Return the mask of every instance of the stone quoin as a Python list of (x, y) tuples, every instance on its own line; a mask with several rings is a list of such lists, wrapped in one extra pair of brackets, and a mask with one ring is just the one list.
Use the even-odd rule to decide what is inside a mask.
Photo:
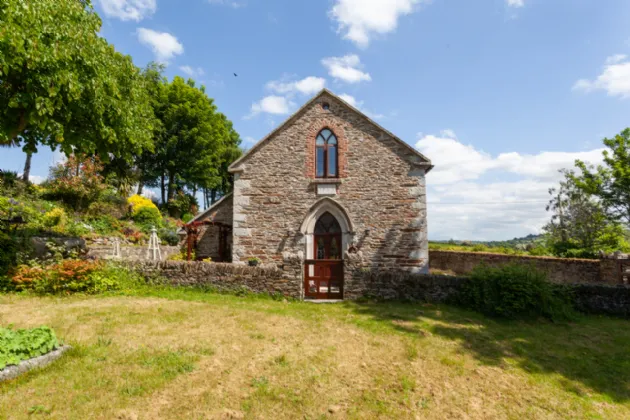
[(359, 296), (366, 289), (361, 272), (397, 269), (415, 273), (428, 273), (428, 254), (425, 174), (433, 167), (429, 159), (325, 88), (229, 167), (229, 171), (234, 175), (234, 192), (192, 220), (201, 226), (196, 245), (197, 259), (210, 257), (217, 261), (230, 261), (235, 264), (247, 264), (250, 259), (257, 258), (262, 266), (278, 268), (294, 275), (285, 277), (301, 289), (301, 297), (317, 299), (339, 299)]

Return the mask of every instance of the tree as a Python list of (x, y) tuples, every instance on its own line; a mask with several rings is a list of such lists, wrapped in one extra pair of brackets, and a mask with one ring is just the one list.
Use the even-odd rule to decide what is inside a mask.
[(548, 245), (556, 255), (566, 257), (595, 257), (600, 249), (609, 252), (627, 248), (627, 244), (624, 239), (624, 232), (621, 224), (608, 218), (601, 204), (596, 198), (584, 193), (575, 182), (576, 174), (572, 171), (563, 170), (564, 180), (560, 182), (559, 188), (553, 188), (549, 190), (551, 198), (546, 210), (553, 212), (550, 222), (543, 228), (548, 235)]
[(175, 77), (171, 83), (165, 83), (160, 95), (161, 102), (154, 104), (154, 113), (160, 121), (160, 130), (155, 131), (155, 152), (145, 170), (149, 173), (159, 173), (162, 197), (162, 201), (167, 203), (175, 198), (175, 193), (187, 185), (194, 190), (200, 185), (205, 185), (220, 173), (217, 156), (222, 149), (222, 140), (225, 136), (226, 128), (212, 100), (205, 93), (205, 89), (196, 87), (194, 81)]
[(141, 74), (130, 58), (119, 53), (99, 35), (101, 21), (88, 0), (4, 0), (0, 5), (0, 118), (0, 144), (21, 145), (27, 154), (24, 177), (27, 181), (30, 169), (30, 158), (40, 145), (47, 145), (54, 149), (60, 147), (67, 155), (77, 152), (85, 155), (98, 154), (105, 162), (112, 156), (130, 160), (132, 154), (151, 147), (152, 111)]
[(580, 170), (581, 174), (570, 173), (572, 181), (578, 189), (587, 194), (597, 197), (607, 217), (612, 220), (624, 222), (626, 225), (630, 224), (630, 127), (611, 139), (606, 138), (602, 141), (608, 149), (603, 152), (604, 158), (604, 164), (595, 168), (581, 161), (576, 161), (576, 165)]

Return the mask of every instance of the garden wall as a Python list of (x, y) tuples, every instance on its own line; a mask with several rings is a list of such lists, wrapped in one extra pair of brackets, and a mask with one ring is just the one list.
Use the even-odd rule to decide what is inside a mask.
[(430, 268), (454, 272), (459, 275), (469, 274), (475, 267), (482, 263), (493, 267), (509, 264), (530, 264), (538, 269), (547, 273), (550, 281), (565, 284), (587, 283), (604, 284), (620, 284), (617, 268), (617, 261), (612, 259), (593, 260), (581, 259), (570, 259), (547, 257), (518, 256), (498, 254), (452, 251), (445, 251), (429, 250)]
[(161, 277), (167, 284), (177, 286), (191, 286), (204, 287), (211, 286), (224, 291), (231, 291), (246, 288), (253, 292), (262, 293), (280, 294), (290, 297), (299, 298), (301, 291), (301, 280), (296, 281), (294, 272), (281, 270), (276, 268), (254, 267), (225, 263), (214, 263), (175, 261), (166, 261), (162, 262), (141, 262), (133, 264), (139, 272), (146, 277), (153, 278)]
[[(364, 296), (380, 298), (386, 300), (420, 301), (434, 303), (447, 303), (455, 301), (463, 285), (467, 281), (466, 277), (414, 274), (403, 272), (370, 272), (361, 274), (362, 278), (358, 283), (365, 285)], [(616, 286), (589, 284), (568, 284), (574, 299), (576, 309), (586, 313), (610, 315), (630, 318), (630, 286), (620, 285)]]
[[(142, 261), (147, 260), (147, 246), (120, 246), (121, 259), (127, 261)], [(112, 259), (113, 255), (114, 244), (108, 245), (90, 245), (88, 248), (88, 256), (100, 259)], [(181, 252), (179, 246), (168, 246), (162, 245), (160, 248), (161, 256), (163, 261), (168, 260), (168, 258)]]
[[(174, 261), (164, 262), (132, 262), (132, 267), (148, 278), (158, 279), (163, 284), (186, 287), (213, 287), (218, 290), (231, 291), (246, 289), (259, 293), (281, 294), (288, 297), (301, 298), (301, 273), (299, 264), (286, 264), (284, 269), (217, 263)], [(356, 270), (352, 278), (353, 287), (344, 297), (349, 300), (365, 297), (375, 298), (384, 300), (417, 301), (436, 303), (446, 303), (455, 301), (467, 278), (439, 275), (414, 274), (406, 271), (368, 271)], [(584, 312), (591, 313), (630, 317), (630, 286), (617, 286), (590, 284), (569, 284), (574, 296), (577, 309)]]

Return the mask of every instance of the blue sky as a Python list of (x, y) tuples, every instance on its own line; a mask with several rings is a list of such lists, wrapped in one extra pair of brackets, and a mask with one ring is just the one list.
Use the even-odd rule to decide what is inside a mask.
[[(430, 157), (437, 167), (427, 176), (430, 239), (504, 239), (538, 232), (548, 217), (544, 209), (548, 189), (558, 181), (557, 169), (571, 166), (576, 156), (597, 164), (600, 159), (601, 139), (630, 126), (630, 51), (630, 2), (622, 0), (328, 0), (322, 1), (254, 0), (96, 0), (95, 7), (104, 20), (102, 35), (142, 67), (152, 60), (166, 62), (168, 76), (190, 75), (207, 85), (207, 91), (249, 145), (261, 138), (324, 85), (340, 95)], [(24, 155), (18, 150), (1, 149), (0, 167), (21, 171)], [(48, 165), (59, 157), (43, 150), (34, 157), (33, 176), (46, 177)]]

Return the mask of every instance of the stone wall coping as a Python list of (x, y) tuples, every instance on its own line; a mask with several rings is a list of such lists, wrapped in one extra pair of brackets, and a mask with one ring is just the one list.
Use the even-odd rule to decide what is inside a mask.
[(548, 256), (515, 255), (485, 252), (464, 251), (446, 250), (428, 249), (432, 253), (436, 253), (438, 252), (456, 255), (457, 254), (465, 254), (480, 255), (502, 257), (525, 259), (536, 260), (544, 260), (548, 261), (553, 260), (561, 262), (568, 262), (572, 261), (599, 264), (600, 259), (569, 258), (565, 258)]

